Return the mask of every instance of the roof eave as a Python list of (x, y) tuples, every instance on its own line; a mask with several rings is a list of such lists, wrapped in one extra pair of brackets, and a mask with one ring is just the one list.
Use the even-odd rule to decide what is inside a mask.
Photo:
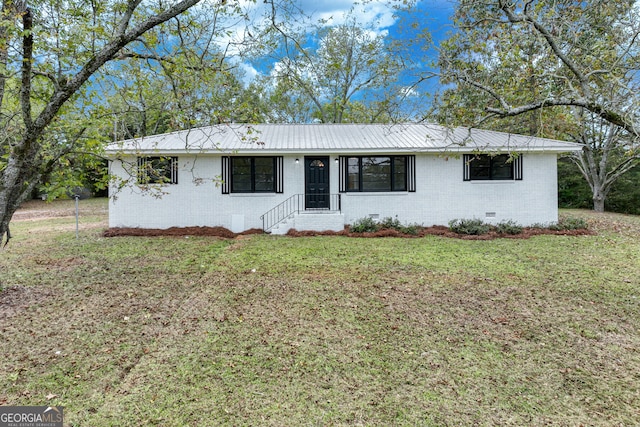
[(110, 157), (116, 157), (124, 155), (223, 155), (294, 155), (317, 154), (331, 154), (335, 155), (368, 153), (377, 154), (392, 154), (396, 153), (415, 154), (443, 154), (452, 153), (459, 154), (475, 152), (488, 153), (504, 153), (509, 152), (532, 153), (559, 153), (578, 152), (584, 148), (580, 145), (574, 146), (536, 147), (486, 147), (482, 148), (469, 146), (449, 147), (411, 148), (398, 147), (358, 149), (339, 149), (335, 148), (317, 149), (304, 149), (272, 150), (265, 148), (231, 150), (215, 149), (217, 150), (197, 149), (190, 150), (184, 149), (106, 149), (106, 154)]

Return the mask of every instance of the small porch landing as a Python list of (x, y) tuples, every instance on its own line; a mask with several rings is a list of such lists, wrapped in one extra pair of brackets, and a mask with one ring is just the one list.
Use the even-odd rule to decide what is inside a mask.
[(310, 195), (304, 194), (296, 194), (290, 197), (261, 216), (264, 231), (273, 234), (286, 234), (290, 229), (294, 228), (300, 231), (340, 231), (344, 229), (345, 221), (341, 211), (341, 194), (326, 194), (322, 193)]
[(331, 211), (302, 211), (294, 213), (270, 229), (271, 234), (278, 235), (285, 235), (290, 229), (294, 229), (302, 231), (343, 231), (345, 224), (345, 217), (341, 212)]

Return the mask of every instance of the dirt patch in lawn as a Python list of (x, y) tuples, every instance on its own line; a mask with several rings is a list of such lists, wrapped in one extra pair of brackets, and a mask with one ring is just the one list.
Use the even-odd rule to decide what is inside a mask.
[[(12, 218), (13, 221), (34, 221), (70, 217), (74, 217), (76, 213), (75, 200), (57, 200), (53, 201), (29, 200), (22, 203), (20, 207), (14, 214)], [(106, 216), (107, 212), (107, 199), (101, 198), (80, 200), (78, 206), (80, 218), (88, 216)]]
[(7, 319), (12, 317), (21, 311), (35, 304), (39, 304), (52, 296), (52, 292), (47, 290), (42, 287), (35, 288), (16, 285), (8, 287), (0, 291), (0, 320)]
[(57, 207), (37, 209), (30, 208), (37, 205), (32, 202), (28, 208), (17, 210), (12, 219), (16, 221), (37, 220), (42, 220), (54, 218), (71, 217), (75, 215), (75, 209), (71, 207), (65, 209), (61, 209)]
[[(431, 235), (470, 240), (490, 240), (498, 238), (525, 239), (538, 235), (566, 235), (575, 236), (596, 234), (592, 231), (587, 229), (569, 230), (554, 230), (538, 228), (524, 228), (521, 234), (502, 234), (494, 231), (481, 235), (464, 235), (453, 232), (443, 225), (420, 228), (416, 234), (406, 234), (394, 229), (385, 229), (374, 232), (368, 232), (360, 233), (352, 232), (347, 228), (342, 231), (301, 231), (290, 229), (286, 236), (295, 237), (328, 236), (338, 236), (372, 238), (389, 237), (415, 238)], [(103, 232), (103, 237), (132, 236), (209, 236), (232, 239), (239, 236), (264, 233), (261, 229), (251, 229), (239, 233), (235, 233), (223, 227), (172, 227), (167, 229), (121, 228), (109, 228)]]

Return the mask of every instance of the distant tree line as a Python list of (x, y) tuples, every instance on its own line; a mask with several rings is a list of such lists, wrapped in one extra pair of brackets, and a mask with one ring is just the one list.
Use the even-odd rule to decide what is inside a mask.
[[(593, 209), (592, 191), (589, 186), (573, 161), (565, 157), (560, 159), (558, 166), (558, 186), (559, 190), (558, 194), (559, 204), (560, 208), (568, 208)], [(636, 166), (630, 170), (619, 178), (613, 185), (605, 202), (605, 211), (629, 214), (640, 215), (640, 166)]]

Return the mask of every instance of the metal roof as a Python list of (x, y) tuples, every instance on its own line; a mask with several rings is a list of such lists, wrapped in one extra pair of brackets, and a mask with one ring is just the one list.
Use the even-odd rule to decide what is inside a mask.
[(432, 152), (436, 153), (453, 152), (539, 151), (560, 153), (581, 150), (582, 145), (557, 140), (469, 128), (451, 128), (429, 124), (230, 124), (224, 124), (138, 138), (112, 143), (106, 148), (109, 154), (155, 153), (162, 154), (202, 153), (272, 154), (324, 152), (336, 154), (341, 153), (353, 153)]

